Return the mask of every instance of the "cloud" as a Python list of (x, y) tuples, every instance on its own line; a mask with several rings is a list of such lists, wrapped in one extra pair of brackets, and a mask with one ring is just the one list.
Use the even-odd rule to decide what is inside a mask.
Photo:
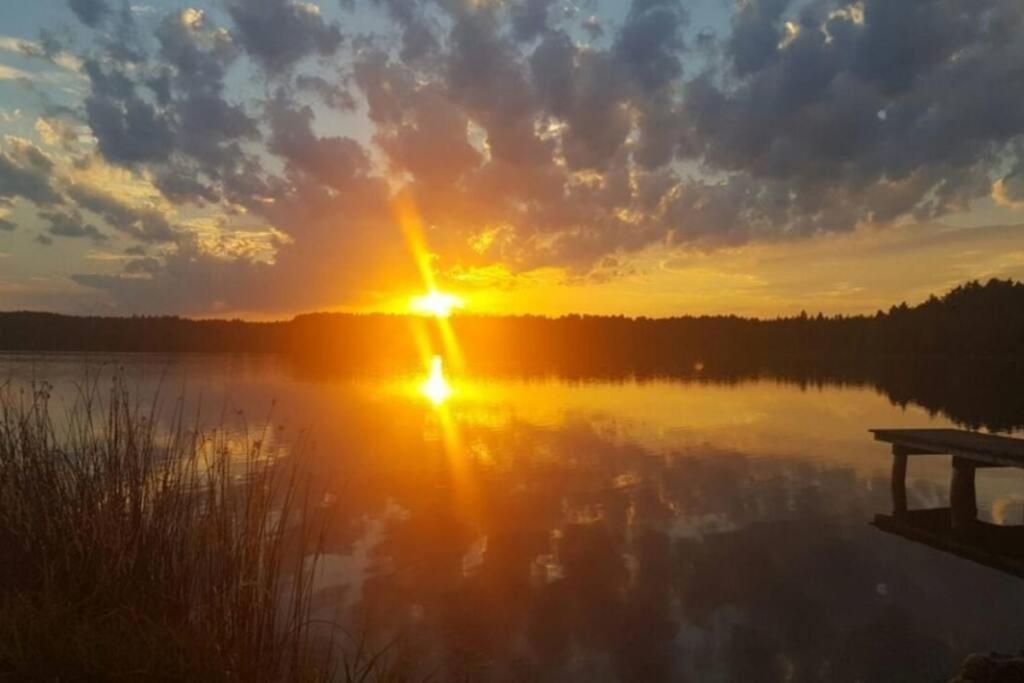
[(369, 106), (369, 115), (377, 127), (377, 142), (386, 154), (391, 165), (427, 184), (452, 184), (482, 161), (482, 156), (467, 138), (466, 132), (470, 121), (465, 111), (448, 97), (445, 92), (433, 84), (418, 85), (413, 71), (399, 64), (389, 63), (385, 54), (375, 53), (356, 64), (354, 81), (366, 95)]
[(513, 35), (520, 41), (528, 42), (545, 33), (549, 28), (551, 8), (555, 4), (554, 0), (519, 0), (510, 4), (510, 17)]
[(532, 75), (544, 99), (545, 107), (552, 117), (565, 125), (564, 132), (559, 136), (563, 155), (570, 168), (600, 170), (620, 151), (630, 134), (632, 125), (627, 96), (627, 82), (624, 78), (624, 67), (609, 52), (578, 49), (566, 33), (556, 33), (548, 37), (535, 51), (531, 61)]
[(287, 0), (227, 0), (227, 9), (235, 25), (240, 42), (249, 54), (271, 72), (280, 72), (306, 57), (315, 55), (325, 57), (335, 54), (342, 43), (342, 34), (337, 24), (325, 21), (316, 3)]
[(436, 32), (437, 30), (426, 11), (430, 3), (419, 0), (373, 0), (376, 4), (385, 8), (391, 20), (395, 22), (401, 32), (401, 60), (408, 62), (415, 62), (437, 52), (440, 48), (440, 42)]
[(104, 68), (97, 60), (87, 60), (83, 67), (90, 80), (92, 89), (84, 104), (87, 121), (99, 143), (100, 149), (106, 158), (116, 163), (138, 163), (166, 161), (172, 152), (175, 134), (175, 122), (168, 113), (145, 99), (139, 94), (136, 84), (118, 67)]
[(27, 72), (23, 70), (5, 65), (0, 64), (0, 81), (7, 80), (27, 80), (31, 78), (31, 75)]
[(281, 90), (268, 105), (268, 120), (271, 130), (271, 135), (268, 141), (268, 150), (283, 158), (294, 171), (308, 174), (321, 184), (339, 190), (349, 189), (353, 179), (364, 175), (369, 169), (369, 161), (362, 147), (349, 137), (317, 137), (311, 127), (314, 117), (313, 111), (309, 106), (295, 107)]
[(232, 36), (227, 30), (211, 25), (204, 11), (195, 9), (185, 9), (165, 16), (155, 31), (160, 47), (160, 55), (165, 62), (175, 67), (178, 77), (194, 90), (210, 87), (219, 88), (227, 68), (240, 52)]
[(104, 157), (111, 162), (139, 167), (151, 164), (159, 186), (176, 202), (214, 202), (226, 192), (218, 184), (238, 182), (248, 163), (239, 143), (259, 137), (257, 122), (241, 105), (225, 98), (224, 81), (228, 69), (242, 52), (229, 32), (212, 24), (203, 11), (189, 9), (168, 13), (155, 29), (160, 59), (142, 59), (110, 53), (105, 61), (90, 57), (83, 66), (92, 86), (84, 104), (86, 118)]
[(143, 242), (172, 242), (179, 238), (178, 231), (166, 217), (156, 209), (137, 206), (120, 200), (114, 196), (96, 188), (83, 185), (72, 185), (68, 190), (68, 196), (77, 206), (101, 216), (112, 229)]
[(617, 58), (628, 70), (639, 87), (646, 90), (656, 90), (664, 87), (682, 74), (681, 54), (685, 46), (680, 32), (688, 18), (679, 0), (633, 0), (626, 21), (618, 33), (614, 50)]
[(34, 125), (34, 129), (44, 144), (51, 147), (59, 147), (66, 150), (74, 148), (79, 140), (79, 131), (72, 124), (55, 117), (38, 117)]
[[(350, 36), (318, 4), (287, 0), (226, 0), (224, 14), (185, 8), (138, 21), (99, 2), (72, 2), (72, 10), (96, 32), (97, 42), (79, 57), (90, 89), (78, 110), (104, 160), (146, 180), (162, 199), (125, 198), (73, 179), (56, 184), (24, 158), (0, 157), (1, 196), (43, 203), (61, 201), (110, 228), (109, 237), (163, 246), (119, 275), (83, 273), (77, 282), (103, 291), (125, 306), (141, 306), (148, 296), (168, 307), (259, 306), (259, 295), (284, 308), (350, 303), (416, 279), (394, 211), (398, 196), (416, 206), (439, 275), (560, 268), (569, 279), (606, 278), (633, 271), (629, 260), (644, 249), (716, 249), (853, 231), (859, 226), (927, 220), (963, 210), (987, 196), (1009, 208), (1024, 203), (1020, 158), (1024, 158), (1024, 6), (1015, 0), (892, 2), (888, 0), (748, 0), (734, 5), (718, 36), (692, 24), (679, 0), (633, 0), (619, 21), (575, 16), (549, 0), (516, 0), (500, 3), (441, 0), (372, 0), (358, 10), (377, 15), (363, 34)], [(201, 238), (184, 214), (199, 212), (212, 228)], [(292, 283), (269, 289), (263, 280)]]
[(783, 38), (783, 29), (780, 19), (790, 0), (752, 0), (739, 5), (732, 19), (732, 28), (725, 46), (734, 70), (741, 77), (757, 71), (776, 60), (779, 55), (779, 45)]
[(84, 24), (90, 27), (97, 27), (111, 12), (111, 8), (106, 0), (68, 0), (69, 7), (78, 19)]
[(79, 58), (65, 49), (60, 39), (53, 31), (44, 28), (40, 30), (38, 41), (34, 41), (6, 36), (0, 36), (0, 49), (18, 54), (30, 58), (44, 60), (58, 66), (67, 71), (77, 72), (82, 64)]
[(1015, 162), (1007, 174), (1000, 178), (993, 184), (992, 197), (1000, 205), (1012, 208), (1024, 208), (1024, 142), (1018, 144), (1015, 153)]
[(53, 162), (44, 152), (27, 140), (11, 136), (4, 136), (4, 146), (0, 150), (0, 201), (24, 198), (40, 206), (46, 206), (59, 202), (60, 197), (51, 184), (50, 173), (53, 167)]
[[(733, 35), (730, 50), (738, 80), (725, 85), (706, 75), (687, 82), (683, 105), (700, 145), (686, 154), (725, 172), (740, 174), (760, 185), (758, 196), (750, 197), (750, 210), (776, 232), (845, 229), (860, 221), (888, 221), (907, 214), (931, 218), (968, 205), (971, 200), (989, 193), (990, 176), (998, 167), (1001, 151), (1024, 133), (1024, 121), (1008, 113), (1024, 111), (1024, 95), (1010, 84), (1020, 79), (1014, 66), (1024, 57), (1024, 15), (1018, 3), (999, 1), (982, 3), (965, 12), (960, 4), (938, 0), (929, 4), (865, 2), (861, 12), (834, 12), (822, 23), (809, 16), (793, 39), (756, 55), (748, 53), (754, 41)], [(780, 3), (747, 3), (741, 17), (756, 9), (760, 30), (779, 26)], [(771, 191), (781, 183), (785, 193)]]
[(39, 212), (39, 217), (47, 222), (49, 226), (47, 231), (50, 236), (76, 238), (89, 238), (98, 243), (107, 240), (106, 236), (94, 226), (85, 222), (81, 214), (76, 211), (71, 212), (57, 211)]

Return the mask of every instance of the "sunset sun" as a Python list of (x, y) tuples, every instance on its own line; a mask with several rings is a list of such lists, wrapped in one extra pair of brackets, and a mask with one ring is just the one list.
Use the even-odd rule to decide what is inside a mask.
[(411, 310), (419, 314), (442, 318), (448, 318), (454, 309), (461, 308), (464, 302), (461, 297), (448, 293), (432, 290), (427, 293), (414, 297), (411, 301)]

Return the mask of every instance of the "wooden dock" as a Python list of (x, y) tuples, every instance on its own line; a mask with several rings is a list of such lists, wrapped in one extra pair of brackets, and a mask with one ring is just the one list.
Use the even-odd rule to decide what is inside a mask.
[[(875, 439), (892, 445), (893, 460), (891, 485), (893, 510), (891, 515), (877, 514), (873, 524), (880, 529), (1024, 578), (1024, 526), (1000, 526), (978, 520), (975, 483), (975, 469), (982, 467), (1024, 467), (1024, 440), (956, 429), (872, 429)], [(952, 474), (948, 507), (928, 510), (908, 510), (905, 479), (909, 456), (952, 455)]]
[(1024, 439), (1020, 439), (964, 430), (950, 429), (870, 429), (876, 440), (892, 443), (894, 455), (898, 451), (908, 455), (948, 454), (995, 466), (1012, 466), (1024, 468)]

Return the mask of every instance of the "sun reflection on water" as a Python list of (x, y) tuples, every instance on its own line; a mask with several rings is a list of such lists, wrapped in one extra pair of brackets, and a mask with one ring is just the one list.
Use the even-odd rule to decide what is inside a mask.
[(431, 361), (431, 368), (428, 378), (420, 385), (420, 392), (432, 403), (436, 406), (439, 406), (449, 399), (453, 391), (451, 386), (445, 377), (442, 358), (438, 355), (434, 355)]

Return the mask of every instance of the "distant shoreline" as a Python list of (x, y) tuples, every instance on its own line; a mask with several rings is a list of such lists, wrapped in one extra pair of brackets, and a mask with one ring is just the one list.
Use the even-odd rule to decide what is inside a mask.
[(100, 317), (31, 312), (0, 312), (0, 351), (209, 352), (288, 352), (311, 358), (345, 358), (358, 364), (380, 356), (389, 362), (420, 358), (425, 346), (440, 352), (455, 339), (469, 358), (485, 366), (492, 363), (532, 366), (604, 365), (672, 369), (715, 360), (768, 359), (798, 356), (830, 358), (892, 356), (1024, 359), (1024, 284), (994, 279), (985, 284), (970, 282), (916, 306), (896, 305), (870, 316), (795, 316), (764, 320), (727, 315), (666, 318), (629, 318), (622, 316), (564, 316), (560, 317), (459, 315), (441, 321), (417, 316), (386, 314), (312, 313), (277, 322), (183, 318), (171, 316)]

